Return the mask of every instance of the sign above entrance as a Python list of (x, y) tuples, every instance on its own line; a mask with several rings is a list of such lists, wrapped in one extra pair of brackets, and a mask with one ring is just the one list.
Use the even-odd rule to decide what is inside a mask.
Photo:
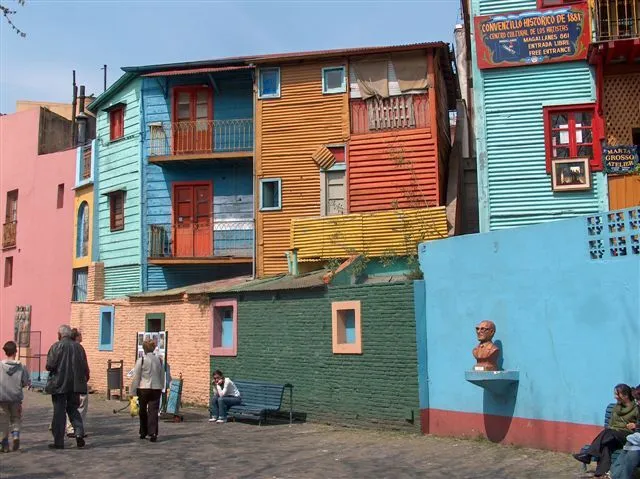
[(606, 172), (612, 174), (625, 174), (633, 172), (637, 169), (639, 162), (638, 146), (618, 145), (620, 146), (609, 146), (603, 147), (603, 160)]
[(580, 60), (586, 59), (590, 36), (588, 8), (586, 4), (558, 8), (497, 15), (480, 16), (474, 17), (474, 22), (478, 67), (483, 69), (511, 67)]

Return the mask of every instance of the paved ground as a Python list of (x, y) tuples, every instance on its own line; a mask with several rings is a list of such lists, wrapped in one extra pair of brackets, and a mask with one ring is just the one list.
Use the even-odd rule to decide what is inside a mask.
[(160, 438), (156, 444), (139, 440), (137, 434), (137, 418), (131, 418), (125, 411), (113, 415), (113, 407), (121, 407), (125, 403), (109, 402), (95, 395), (90, 396), (87, 447), (83, 450), (76, 449), (74, 441), (68, 440), (66, 450), (49, 450), (46, 445), (52, 441), (47, 427), (50, 420), (50, 397), (29, 391), (25, 400), (25, 412), (21, 451), (0, 455), (0, 478), (20, 478), (29, 479), (71, 477), (98, 479), (123, 477), (152, 478), (206, 478), (219, 476), (225, 478), (414, 478), (582, 478), (578, 463), (570, 455), (496, 445), (483, 441), (449, 439), (356, 429), (336, 428), (314, 424), (277, 425), (260, 427), (249, 423), (208, 424), (204, 410), (188, 409), (184, 423), (160, 423)]

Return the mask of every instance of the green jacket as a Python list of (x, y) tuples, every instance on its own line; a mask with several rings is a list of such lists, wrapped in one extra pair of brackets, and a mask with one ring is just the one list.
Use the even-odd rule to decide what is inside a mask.
[(640, 412), (634, 402), (627, 406), (620, 404), (616, 404), (613, 409), (609, 424), (609, 428), (616, 430), (628, 431), (630, 433), (633, 431), (628, 430), (626, 426), (629, 423), (638, 423), (640, 416)]

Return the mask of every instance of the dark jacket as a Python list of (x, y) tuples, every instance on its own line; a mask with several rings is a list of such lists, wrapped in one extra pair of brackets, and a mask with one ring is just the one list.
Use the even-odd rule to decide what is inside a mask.
[(66, 337), (52, 345), (47, 355), (47, 359), (46, 368), (49, 373), (49, 378), (46, 388), (46, 393), (53, 394), (78, 393), (83, 394), (87, 394), (87, 382), (89, 379), (89, 369), (85, 351), (81, 344)]

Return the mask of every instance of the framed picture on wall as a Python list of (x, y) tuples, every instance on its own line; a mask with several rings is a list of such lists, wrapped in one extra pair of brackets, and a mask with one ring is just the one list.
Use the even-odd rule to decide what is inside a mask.
[(552, 187), (553, 191), (575, 191), (588, 190), (592, 188), (591, 173), (588, 158), (571, 158), (567, 159), (552, 159)]

